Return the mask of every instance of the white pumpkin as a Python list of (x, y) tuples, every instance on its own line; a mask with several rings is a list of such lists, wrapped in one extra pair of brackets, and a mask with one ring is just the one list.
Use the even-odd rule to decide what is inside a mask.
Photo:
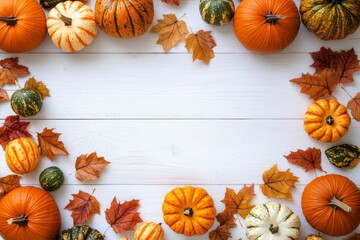
[(274, 202), (269, 202), (265, 204), (261, 204), (257, 205), (253, 208), (245, 219), (246, 227), (246, 234), (249, 240), (286, 240), (288, 239), (295, 240), (299, 239), (300, 233), (300, 220), (298, 216), (288, 207), (282, 204)]
[(95, 17), (94, 13), (90, 7), (79, 1), (66, 1), (58, 3), (55, 7), (51, 9), (48, 15), (47, 24), (48, 32), (52, 41), (57, 47), (66, 52), (73, 52), (82, 50), (85, 47), (89, 45), (93, 41), (97, 34), (97, 26), (95, 21)]

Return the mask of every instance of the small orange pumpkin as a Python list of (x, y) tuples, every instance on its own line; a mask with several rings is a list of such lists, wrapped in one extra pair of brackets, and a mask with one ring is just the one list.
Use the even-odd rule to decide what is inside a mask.
[(216, 211), (212, 197), (207, 193), (205, 189), (198, 187), (186, 186), (183, 188), (178, 187), (166, 194), (162, 207), (164, 220), (167, 225), (169, 225), (172, 230), (180, 234), (183, 234), (187, 236), (200, 235), (205, 233), (213, 226), (216, 213)]
[(37, 146), (35, 142), (30, 138), (26, 138), (25, 137), (21, 138), (15, 139), (8, 143), (5, 150), (5, 156), (6, 162), (11, 171), (18, 174), (24, 174), (29, 173), (35, 170), (39, 163), (40, 158), (40, 154)]
[(347, 133), (351, 123), (351, 119), (347, 111), (346, 106), (341, 105), (336, 99), (332, 98), (327, 100), (323, 99), (318, 100), (310, 105), (307, 110), (304, 117), (304, 128), (305, 130), (311, 138), (318, 140), (322, 142), (336, 142)]
[(161, 226), (161, 223), (148, 222), (144, 222), (137, 228), (134, 234), (134, 240), (162, 240), (164, 237), (164, 232)]

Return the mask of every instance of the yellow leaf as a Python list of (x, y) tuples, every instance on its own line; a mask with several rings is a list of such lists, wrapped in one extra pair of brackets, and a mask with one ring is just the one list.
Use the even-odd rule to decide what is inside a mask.
[(211, 34), (211, 31), (206, 31), (200, 30), (195, 34), (190, 34), (186, 39), (186, 43), (185, 47), (187, 48), (188, 52), (193, 52), (193, 62), (197, 59), (204, 61), (208, 65), (210, 61), (215, 56), (212, 48), (216, 46), (216, 43)]
[(33, 77), (27, 80), (24, 87), (31, 88), (35, 89), (41, 94), (42, 98), (49, 96), (50, 96), (49, 90), (46, 86), (42, 81), (39, 82)]

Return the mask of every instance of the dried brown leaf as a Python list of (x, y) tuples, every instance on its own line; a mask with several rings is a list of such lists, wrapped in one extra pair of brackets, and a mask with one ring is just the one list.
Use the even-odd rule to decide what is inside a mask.
[(69, 154), (66, 149), (63, 143), (63, 142), (58, 140), (61, 134), (53, 132), (54, 129), (51, 129), (45, 128), (42, 133), (37, 133), (39, 147), (40, 149), (40, 154), (43, 156), (47, 156), (50, 160), (54, 159), (56, 155), (63, 155), (68, 156)]
[(237, 193), (236, 194), (234, 190), (230, 188), (226, 188), (225, 196), (223, 200), (221, 200), (225, 205), (226, 210), (232, 213), (233, 214), (237, 213), (238, 214), (243, 218), (245, 219), (248, 214), (254, 206), (250, 204), (251, 200), (255, 197), (254, 188), (254, 184), (250, 185), (252, 186), (247, 187), (246, 185)]
[(319, 169), (317, 170), (323, 171), (321, 164), (322, 159), (321, 158), (321, 150), (316, 148), (308, 148), (307, 150), (303, 150), (299, 149), (295, 152), (291, 152), (288, 156), (284, 156), (289, 162), (297, 165), (305, 169), (305, 172), (307, 172), (314, 169)]
[(96, 180), (100, 177), (100, 173), (110, 162), (106, 161), (103, 157), (98, 157), (96, 152), (94, 152), (89, 155), (84, 154), (78, 157), (75, 164), (76, 171), (76, 175), (75, 176), (78, 180), (83, 182)]
[(206, 31), (200, 30), (195, 34), (189, 34), (186, 39), (186, 44), (185, 46), (188, 51), (193, 53), (193, 62), (197, 59), (204, 61), (208, 65), (210, 61), (215, 55), (213, 49), (216, 45), (216, 43), (211, 34), (211, 31)]
[(0, 102), (8, 101), (9, 99), (9, 97), (6, 90), (2, 88), (0, 88)]
[(358, 92), (355, 97), (350, 100), (347, 105), (347, 108), (349, 108), (353, 117), (356, 121), (360, 121), (360, 92)]
[(20, 122), (20, 117), (16, 115), (14, 116), (10, 116), (6, 117), (5, 121), (2, 127), (0, 127), (0, 143), (4, 150), (5, 150), (7, 143), (11, 141), (12, 140), (22, 137), (30, 137), (32, 136), (26, 129), (29, 124), (29, 122)]
[(15, 85), (18, 77), (22, 77), (27, 75), (30, 74), (27, 67), (18, 64), (18, 59), (17, 57), (15, 58), (8, 58), (1, 60), (0, 61), (0, 86), (4, 85), (5, 84), (10, 84)]
[(180, 0), (161, 0), (161, 1), (170, 5), (174, 5), (179, 6), (179, 4)]
[(232, 237), (232, 236), (228, 228), (224, 225), (221, 225), (216, 228), (216, 229), (211, 231), (209, 234), (209, 239), (212, 240), (227, 240)]
[(49, 90), (46, 86), (42, 81), (39, 82), (33, 77), (27, 80), (25, 84), (25, 87), (30, 88), (36, 89), (41, 95), (43, 99), (44, 98), (50, 96), (50, 94)]
[(0, 178), (0, 201), (1, 201), (3, 197), (13, 190), (17, 188), (21, 187), (20, 182), (21, 176), (15, 175), (7, 175), (7, 176)]
[(216, 217), (221, 226), (224, 225), (229, 229), (234, 228), (237, 226), (235, 222), (235, 218), (233, 213), (226, 209), (224, 211), (218, 214), (217, 215)]

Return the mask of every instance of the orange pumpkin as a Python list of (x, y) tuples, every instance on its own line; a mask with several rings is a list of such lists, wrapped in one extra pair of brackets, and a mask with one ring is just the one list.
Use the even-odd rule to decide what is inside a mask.
[(318, 140), (322, 142), (335, 142), (337, 141), (348, 132), (349, 126), (350, 128), (351, 119), (347, 111), (346, 107), (342, 105), (335, 99), (332, 98), (327, 100), (321, 99), (315, 102), (309, 106), (305, 114), (304, 119), (304, 128), (305, 130), (311, 138)]
[(40, 158), (40, 154), (37, 146), (35, 142), (30, 138), (26, 138), (25, 137), (21, 138), (15, 139), (8, 143), (5, 150), (5, 154), (6, 162), (11, 171), (18, 174), (25, 174), (31, 172), (35, 170), (39, 163)]
[(248, 49), (257, 53), (269, 53), (278, 52), (284, 49), (294, 40), (298, 33), (300, 26), (300, 16), (297, 8), (295, 4), (292, 0), (243, 0), (238, 6), (235, 13), (233, 26), (234, 28), (234, 32), (239, 41)]
[(46, 35), (46, 19), (45, 14), (40, 4), (35, 0), (2, 0), (0, 6), (0, 49), (8, 52), (12, 52), (16, 53), (28, 51), (37, 47), (44, 39)]
[(161, 223), (149, 222), (144, 222), (137, 228), (134, 234), (134, 240), (163, 240), (164, 238), (164, 232), (161, 226)]
[(47, 192), (39, 188), (28, 186), (18, 188), (12, 191), (1, 200), (0, 209), (0, 236), (9, 240), (46, 240), (55, 239), (61, 227), (61, 218), (59, 210), (56, 203), (51, 195)]
[(316, 178), (307, 185), (304, 190), (302, 196), (302, 210), (306, 219), (311, 226), (321, 232), (331, 236), (342, 236), (354, 231), (360, 223), (360, 189), (349, 178), (336, 174), (330, 174)]
[(197, 188), (190, 186), (186, 186), (183, 188), (178, 187), (166, 194), (162, 207), (165, 223), (170, 226), (171, 229), (176, 232), (188, 236), (205, 234), (212, 226), (216, 215), (216, 211), (212, 197), (207, 193), (205, 189), (199, 187)]
[(111, 36), (118, 38), (132, 38), (141, 35), (146, 31), (153, 21), (154, 13), (153, 0), (129, 0), (125, 1), (119, 0), (96, 0), (95, 7), (95, 18), (96, 22), (101, 29)]

